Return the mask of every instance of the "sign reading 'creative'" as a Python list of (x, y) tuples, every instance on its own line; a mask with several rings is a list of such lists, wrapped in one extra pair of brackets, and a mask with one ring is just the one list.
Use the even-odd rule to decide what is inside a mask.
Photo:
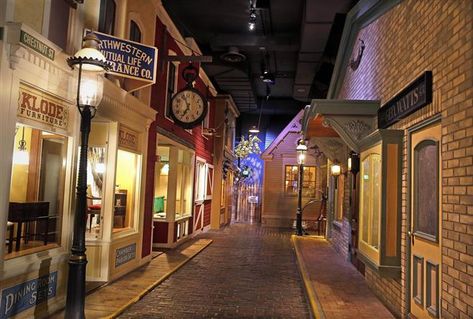
[(58, 128), (67, 129), (69, 113), (68, 105), (56, 98), (46, 93), (22, 84), (21, 83), (19, 91), (19, 96), (17, 112), (17, 116), (56, 127)]
[[(111, 69), (108, 73), (114, 74), (120, 76), (139, 80), (152, 83), (155, 83), (157, 62), (157, 48), (151, 46), (147, 46), (139, 43), (111, 36), (110, 35), (94, 31), (93, 33), (101, 40), (100, 50), (111, 65)], [(87, 33), (92, 32), (87, 29)]]
[(427, 71), (410, 84), (378, 110), (378, 128), (386, 128), (411, 114), (426, 105), (432, 102), (432, 71)]
[(8, 318), (27, 309), (40, 304), (56, 295), (57, 281), (57, 271), (35, 279), (27, 281), (3, 290), (1, 295), (0, 318)]

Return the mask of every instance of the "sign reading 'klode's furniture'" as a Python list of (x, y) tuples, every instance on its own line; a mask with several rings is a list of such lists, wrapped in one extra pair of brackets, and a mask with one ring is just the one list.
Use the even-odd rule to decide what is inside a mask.
[[(151, 83), (155, 83), (157, 62), (157, 48), (151, 46), (147, 46), (139, 43), (115, 37), (102, 33), (94, 31), (93, 33), (101, 40), (100, 50), (111, 65), (111, 69), (108, 73)], [(92, 32), (91, 30), (86, 30), (86, 34)]]
[(8, 318), (27, 309), (40, 304), (56, 295), (57, 283), (57, 271), (44, 276), (21, 283), (3, 290), (1, 296), (0, 319)]
[(67, 104), (51, 95), (45, 92), (33, 88), (24, 84), (20, 84), (18, 105), (17, 112), (17, 116), (63, 129), (67, 129), (69, 114), (69, 108)]
[(432, 103), (432, 71), (427, 71), (410, 84), (378, 110), (378, 128), (386, 128), (411, 114), (426, 105)]

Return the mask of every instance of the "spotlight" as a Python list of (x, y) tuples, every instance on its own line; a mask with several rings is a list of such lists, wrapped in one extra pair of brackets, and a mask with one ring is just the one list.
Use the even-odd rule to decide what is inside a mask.
[(254, 31), (256, 26), (255, 24), (256, 23), (251, 21), (248, 23), (248, 27), (250, 31)]

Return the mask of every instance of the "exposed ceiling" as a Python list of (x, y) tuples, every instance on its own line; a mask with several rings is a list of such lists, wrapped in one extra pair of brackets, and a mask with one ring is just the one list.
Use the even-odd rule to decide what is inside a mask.
[[(194, 38), (204, 54), (213, 56), (213, 62), (202, 65), (219, 92), (231, 94), (241, 112), (248, 113), (257, 113), (264, 104), (263, 114), (295, 114), (313, 98), (324, 98), (328, 88), (343, 27), (345, 15), (358, 0), (186, 0), (163, 0), (164, 6), (183, 35)], [(255, 7), (256, 19), (255, 31), (250, 31), (248, 27), (251, 3)], [(262, 78), (265, 70), (268, 71), (267, 80), (274, 83), (265, 83)], [(268, 103), (262, 103), (269, 93), (270, 98)]]

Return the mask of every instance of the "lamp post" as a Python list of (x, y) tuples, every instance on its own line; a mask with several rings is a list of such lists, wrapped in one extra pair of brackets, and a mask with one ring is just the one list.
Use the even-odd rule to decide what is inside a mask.
[(79, 71), (78, 77), (77, 98), (77, 105), (81, 118), (80, 130), (81, 132), (81, 140), (75, 212), (74, 221), (73, 240), (69, 262), (69, 268), (67, 294), (66, 309), (65, 318), (84, 318), (86, 263), (87, 265), (85, 242), (86, 220), (87, 162), (88, 141), (92, 119), (95, 115), (103, 94), (103, 73), (109, 69), (109, 65), (103, 55), (98, 49), (100, 41), (93, 33), (89, 33), (83, 39), (84, 43), (83, 48), (73, 56), (67, 59), (68, 64), (73, 70), (76, 65)]
[(305, 158), (307, 150), (304, 139), (300, 139), (296, 148), (297, 154), (297, 161), (299, 165), (298, 175), (298, 202), (296, 214), (296, 235), (301, 236), (303, 235), (302, 224), (302, 199), (303, 177), (303, 170)]

